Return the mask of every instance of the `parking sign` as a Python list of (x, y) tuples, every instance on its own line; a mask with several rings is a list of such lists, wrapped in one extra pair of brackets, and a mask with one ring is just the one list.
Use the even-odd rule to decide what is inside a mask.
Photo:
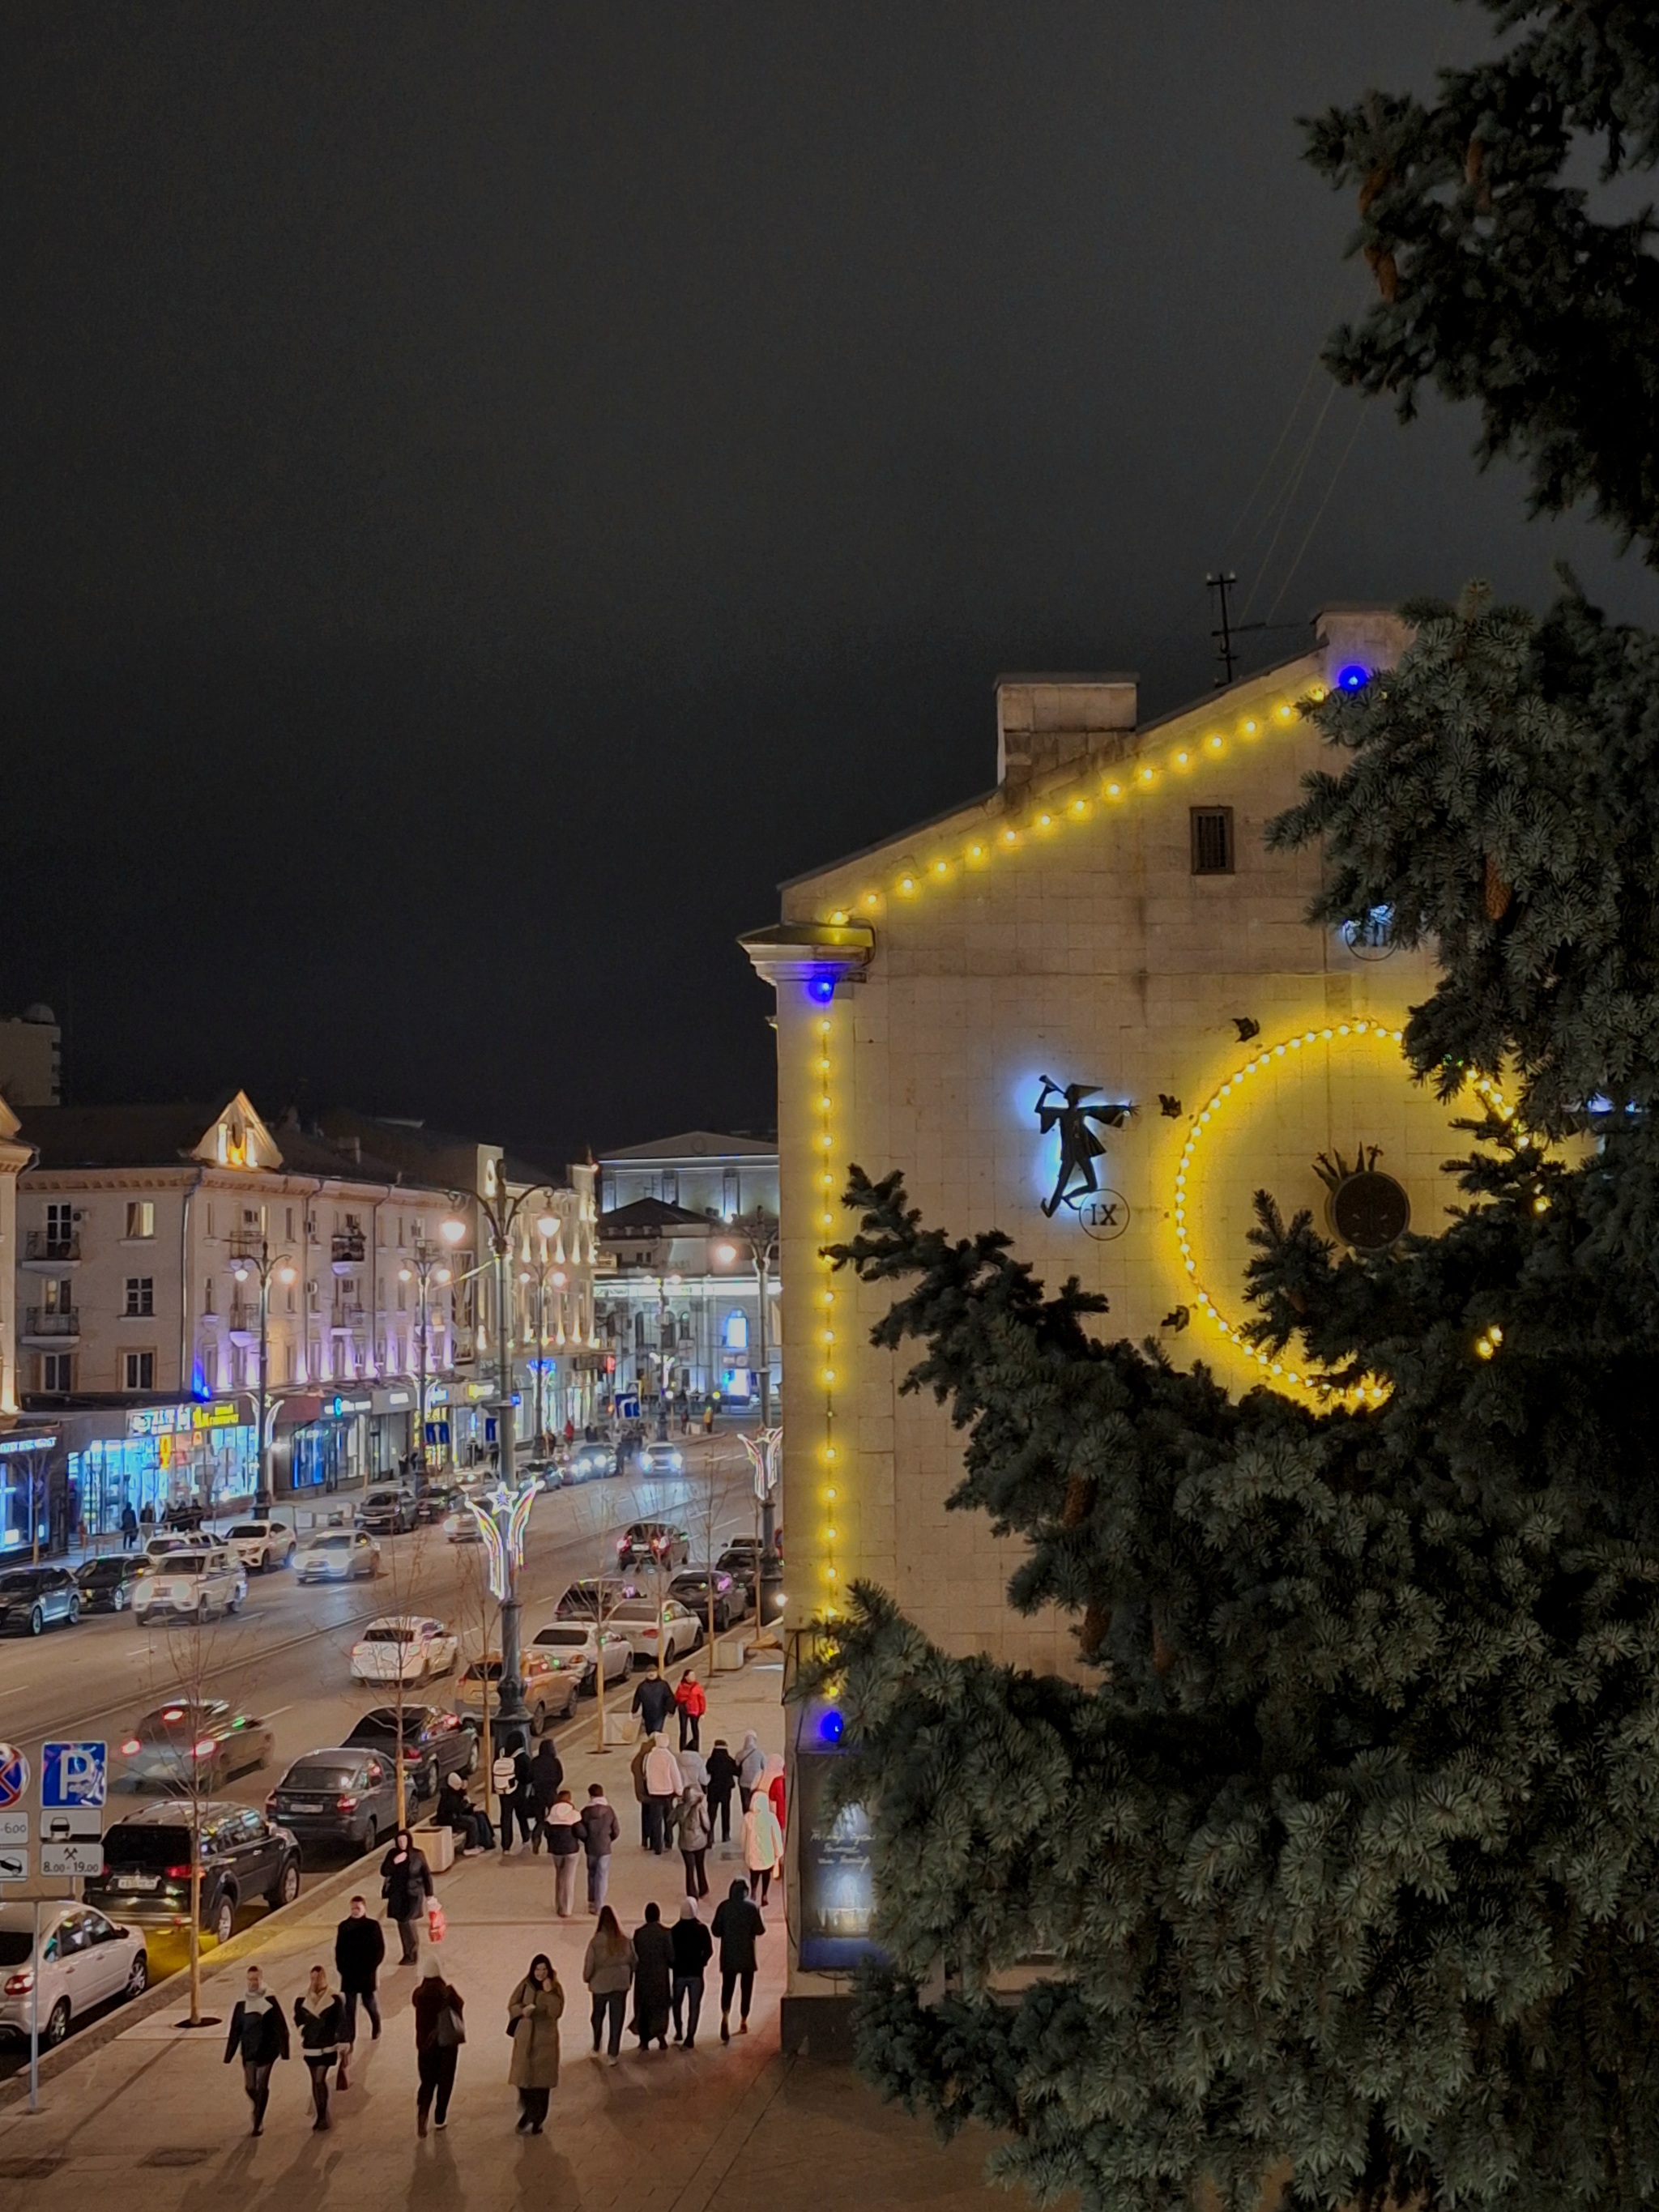
[(27, 1790), (29, 1775), (28, 1761), (21, 1751), (10, 1744), (0, 1743), (0, 1810), (15, 1806), (21, 1801)]
[(47, 1742), (42, 1747), (40, 1802), (44, 1811), (65, 1811), (101, 1808), (106, 1803), (107, 1780), (107, 1744), (102, 1741)]

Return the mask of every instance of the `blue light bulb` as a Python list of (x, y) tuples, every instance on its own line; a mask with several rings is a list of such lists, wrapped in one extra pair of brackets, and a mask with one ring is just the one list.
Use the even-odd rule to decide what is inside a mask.
[(1336, 680), (1338, 687), (1348, 691), (1354, 691), (1364, 687), (1370, 679), (1371, 672), (1361, 664), (1349, 664), (1338, 672)]
[(838, 1711), (832, 1709), (824, 1713), (819, 1724), (819, 1731), (822, 1740), (828, 1743), (837, 1744), (842, 1740), (845, 1724), (843, 1716)]
[(818, 1004), (827, 1004), (834, 998), (836, 981), (832, 975), (817, 975), (811, 978), (807, 986), (809, 995)]

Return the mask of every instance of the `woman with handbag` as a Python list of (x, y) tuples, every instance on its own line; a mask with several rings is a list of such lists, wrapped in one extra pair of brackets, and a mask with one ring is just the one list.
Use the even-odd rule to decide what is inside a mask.
[(382, 1893), (386, 1904), (386, 1916), (398, 1926), (404, 1966), (419, 1962), (419, 1929), (435, 1892), (426, 1856), (414, 1844), (411, 1832), (406, 1827), (397, 1832), (392, 1846), (381, 1861)]
[(551, 2090), (558, 2085), (560, 2057), (558, 2022), (564, 2008), (563, 1991), (549, 1957), (539, 1954), (532, 1960), (527, 1975), (509, 1998), (507, 2031), (514, 2044), (509, 2072), (509, 2082), (518, 2090), (520, 2111), (517, 2132), (543, 2133)]
[(465, 2041), (464, 2002), (459, 1992), (447, 1982), (435, 1956), (427, 1955), (412, 1999), (418, 2069), (417, 2134), (424, 2138), (428, 2131), (428, 2118), (436, 2098), (435, 2126), (445, 2130), (460, 2046)]
[(308, 2070), (314, 2111), (313, 2132), (329, 2130), (329, 2076), (339, 2060), (340, 2035), (344, 2008), (340, 1996), (330, 1987), (325, 1968), (318, 1964), (311, 1968), (307, 1990), (295, 2002), (294, 2020), (301, 2035), (301, 2054)]

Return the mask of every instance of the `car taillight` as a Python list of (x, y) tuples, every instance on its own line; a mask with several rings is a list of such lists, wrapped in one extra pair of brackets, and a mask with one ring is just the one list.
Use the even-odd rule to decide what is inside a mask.
[(214, 1739), (204, 1738), (198, 1741), (193, 1747), (194, 1756), (198, 1759), (212, 1756), (217, 1747)]
[(647, 1639), (655, 1638), (659, 1632), (657, 1627), (653, 1625), (645, 1626), (642, 1632)]
[(184, 1881), (190, 1879), (192, 1869), (189, 1863), (168, 1865), (164, 1871), (167, 1878), (173, 1881)]
[(351, 1795), (340, 1795), (336, 1801), (336, 1809), (343, 1812), (348, 1812), (356, 1808), (359, 1802), (357, 1796)]
[(8, 1976), (3, 1984), (3, 1994), (12, 1997), (27, 1996), (34, 1986), (34, 1974), (33, 1969), (25, 1969)]
[(140, 1751), (142, 1747), (139, 1740), (134, 1737), (127, 1740), (121, 1744), (120, 1749), (123, 1755), (128, 1757), (136, 1756)]

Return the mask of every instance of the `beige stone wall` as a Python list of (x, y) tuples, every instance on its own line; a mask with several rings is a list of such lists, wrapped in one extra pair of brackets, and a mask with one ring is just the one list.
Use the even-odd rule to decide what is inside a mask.
[[(876, 935), (868, 970), (820, 1006), (802, 981), (780, 984), (778, 1027), (786, 1327), (792, 1346), (813, 1345), (786, 1369), (784, 1496), (790, 1620), (805, 1621), (859, 1574), (878, 1580), (944, 1645), (1042, 1667), (1069, 1664), (1073, 1638), (1060, 1619), (1014, 1617), (1004, 1595), (1018, 1547), (944, 1503), (959, 1474), (959, 1440), (933, 1402), (898, 1395), (905, 1361), (871, 1349), (866, 1338), (888, 1299), (823, 1268), (824, 1176), (855, 1159), (874, 1176), (902, 1166), (915, 1203), (956, 1234), (1000, 1225), (1053, 1285), (1073, 1273), (1112, 1301), (1103, 1329), (1140, 1339), (1184, 1304), (1192, 1324), (1161, 1335), (1177, 1359), (1206, 1358), (1234, 1383), (1260, 1377), (1218, 1322), (1238, 1318), (1252, 1192), (1266, 1183), (1288, 1211), (1325, 1205), (1315, 1155), (1370, 1144), (1410, 1193), (1414, 1225), (1432, 1228), (1454, 1193), (1440, 1165), (1459, 1146), (1447, 1112), (1407, 1079), (1392, 1033), (1429, 982), (1420, 955), (1365, 959), (1304, 919), (1318, 878), (1318, 857), (1269, 858), (1261, 836), (1323, 750), (1291, 706), (1353, 648), (1338, 635), (1330, 650), (1061, 768), (788, 890), (786, 921), (867, 921)], [(1043, 1218), (1054, 1158), (1032, 1115), (1043, 1074), (1137, 1103), (1126, 1127), (1105, 1133), (1104, 1180), (1128, 1203), (1128, 1228), (1113, 1242), (1094, 1241), (1069, 1212)], [(1208, 878), (1190, 872), (1189, 807), (1234, 807), (1237, 872)], [(1177, 1179), (1193, 1128), (1200, 1132), (1185, 1166), (1187, 1252), (1177, 1236)], [(1234, 1017), (1259, 1023), (1259, 1036), (1241, 1043)], [(1178, 1117), (1160, 1112), (1159, 1092), (1181, 1102)], [(837, 1202), (833, 1235), (850, 1225)]]

